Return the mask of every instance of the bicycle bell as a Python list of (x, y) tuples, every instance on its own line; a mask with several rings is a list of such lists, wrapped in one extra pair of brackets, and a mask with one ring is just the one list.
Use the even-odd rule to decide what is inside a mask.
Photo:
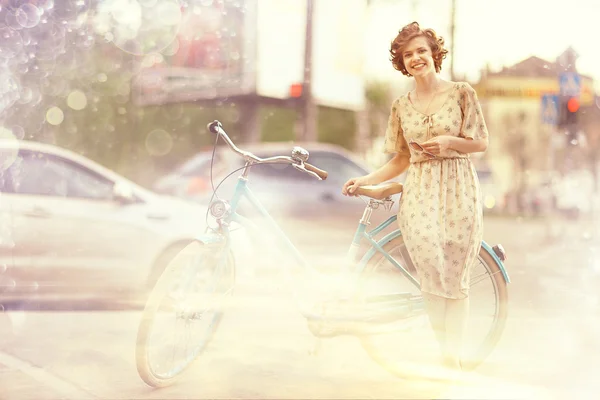
[(291, 157), (295, 160), (298, 161), (306, 162), (309, 158), (309, 152), (305, 149), (301, 147), (297, 146), (293, 146)]

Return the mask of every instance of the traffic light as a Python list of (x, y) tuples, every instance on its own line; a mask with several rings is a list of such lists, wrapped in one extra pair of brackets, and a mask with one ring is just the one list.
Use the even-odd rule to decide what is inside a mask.
[(580, 107), (581, 109), (580, 99), (575, 96), (565, 96), (560, 99), (560, 108), (558, 128), (563, 130), (568, 145), (577, 145), (578, 141), (579, 121)]
[(578, 119), (580, 106), (580, 101), (578, 97), (565, 97), (567, 96), (561, 98), (560, 106), (559, 121), (559, 127), (566, 128), (570, 130), (575, 128), (578, 123)]
[(303, 93), (303, 85), (300, 83), (295, 83), (291, 85), (290, 84), (289, 96), (292, 98), (298, 98), (302, 97)]

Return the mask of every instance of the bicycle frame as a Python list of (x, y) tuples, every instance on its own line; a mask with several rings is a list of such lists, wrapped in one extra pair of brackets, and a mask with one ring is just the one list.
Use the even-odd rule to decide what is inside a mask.
[[(373, 208), (373, 204), (382, 204), (382, 202), (371, 201), (366, 208), (354, 234), (347, 256), (346, 271), (357, 278), (364, 270), (368, 263), (377, 253), (381, 254), (411, 282), (416, 288), (420, 288), (420, 284), (400, 263), (384, 250), (384, 246), (401, 235), (401, 231), (397, 228), (378, 240), (376, 236), (397, 221), (397, 214), (393, 215), (371, 230), (367, 230), (368, 225)], [(231, 246), (230, 242), (229, 227), (232, 221), (255, 233), (259, 233), (258, 227), (249, 219), (237, 213), (240, 202), (245, 198), (250, 204), (266, 221), (266, 227), (283, 248), (285, 252), (292, 255), (296, 264), (306, 270), (315, 271), (305, 259), (285, 233), (252, 192), (248, 185), (248, 180), (244, 173), (238, 179), (230, 204), (230, 213), (221, 223), (222, 232), (227, 239), (227, 247)], [(424, 309), (423, 298), (411, 296), (406, 293), (400, 293), (394, 298), (388, 297), (382, 300), (389, 306), (396, 306), (398, 312), (409, 312), (420, 311)], [(492, 257), (499, 267), (504, 278), (508, 284), (510, 280), (502, 262), (490, 245), (483, 241), (482, 246)], [(307, 318), (314, 320), (338, 320), (347, 321), (348, 317), (335, 318), (330, 316), (326, 318), (309, 310), (300, 308), (300, 312)], [(371, 247), (362, 257), (358, 258), (358, 250), (364, 239)], [(263, 235), (255, 235), (260, 238)]]
[[(297, 264), (306, 269), (311, 269), (311, 267), (306, 261), (302, 255), (262, 204), (259, 199), (255, 197), (248, 185), (247, 178), (240, 176), (238, 180), (232, 196), (230, 206), (231, 206), (230, 215), (224, 219), (222, 224), (224, 228), (229, 226), (231, 222), (237, 223), (254, 232), (258, 232), (258, 227), (249, 219), (236, 212), (240, 202), (245, 198), (260, 215), (266, 220), (269, 233), (274, 234), (286, 252), (292, 254)], [(372, 247), (369, 258), (378, 252), (381, 253), (405, 274), (412, 283), (419, 287), (419, 283), (381, 247), (383, 246), (373, 237), (392, 224), (396, 219), (395, 215), (391, 217), (372, 230), (367, 232), (368, 218), (373, 210), (369, 204), (362, 218), (359, 223), (347, 255), (349, 263), (349, 272), (360, 273), (364, 268), (366, 259), (361, 264), (357, 258), (357, 251), (362, 240), (366, 240)], [(228, 236), (230, 230), (224, 229)]]
[[(220, 224), (221, 232), (230, 247), (230, 224), (234, 222), (255, 233), (259, 233), (257, 225), (252, 221), (237, 212), (240, 202), (245, 198), (250, 204), (265, 220), (268, 233), (272, 234), (286, 253), (292, 255), (297, 265), (308, 271), (316, 272), (305, 259), (285, 233), (248, 187), (248, 179), (242, 174), (238, 179), (230, 203), (230, 211), (228, 216), (224, 217)], [(397, 268), (419, 289), (419, 283), (408, 272), (381, 247), (388, 242), (383, 239), (378, 241), (373, 237), (395, 222), (395, 216), (391, 217), (369, 232), (367, 231), (368, 221), (373, 210), (371, 202), (366, 208), (362, 218), (359, 223), (347, 255), (348, 265), (344, 271), (357, 278), (368, 262), (375, 254), (380, 253)], [(396, 297), (384, 296), (373, 301), (386, 306), (387, 312), (393, 307), (399, 315), (402, 311), (411, 312), (423, 309), (422, 299), (400, 292)], [(301, 314), (308, 319), (314, 320), (345, 321), (361, 319), (359, 315), (334, 317), (317, 314), (312, 310), (304, 308), (298, 304)], [(359, 261), (357, 257), (357, 250), (362, 240), (366, 240), (372, 247), (368, 253)], [(372, 309), (364, 320), (377, 314)], [(219, 241), (213, 235), (211, 241)], [(261, 232), (257, 237), (262, 237), (265, 232)], [(201, 237), (200, 241), (207, 243), (205, 239)], [(355, 284), (357, 279), (352, 280)]]
[[(240, 151), (221, 128), (219, 122), (209, 124), (209, 130), (222, 135), (232, 150), (244, 157), (246, 161), (243, 171), (239, 177), (230, 203), (223, 202), (224, 212), (218, 212), (212, 215), (217, 217), (221, 235), (197, 239), (205, 244), (210, 242), (217, 243), (225, 237), (227, 249), (231, 244), (230, 229), (231, 222), (235, 222), (248, 229), (257, 233), (256, 237), (262, 237), (257, 227), (251, 220), (237, 213), (239, 203), (245, 197), (250, 204), (266, 220), (266, 229), (275, 236), (275, 240), (287, 251), (304, 270), (314, 271), (291, 241), (274, 220), (248, 187), (248, 173), (253, 163), (270, 162), (285, 162), (292, 163), (295, 168), (311, 174), (318, 178), (327, 174), (321, 171), (321, 176), (314, 171), (319, 169), (312, 166), (307, 170), (302, 162), (308, 160), (308, 152), (301, 148), (294, 148), (292, 153), (298, 158), (276, 157), (268, 159), (260, 159), (249, 153)], [(367, 228), (373, 209), (382, 205), (386, 206), (391, 204), (391, 198), (383, 200), (370, 200), (359, 223), (347, 254), (347, 267), (345, 272), (352, 274), (353, 287), (356, 288), (357, 279), (375, 254), (380, 253), (412, 283), (415, 287), (420, 289), (420, 284), (408, 271), (389, 254), (382, 248), (392, 240), (402, 235), (398, 228), (378, 241), (374, 238), (398, 219), (395, 214), (367, 233)], [(400, 293), (382, 296), (371, 296), (363, 299), (367, 304), (372, 302), (383, 305), (388, 313), (392, 307), (397, 316), (401, 311), (408, 311), (409, 314), (416, 310), (422, 310), (424, 306), (422, 296), (416, 296), (409, 293)], [(299, 310), (307, 319), (320, 320), (357, 321), (356, 313), (353, 313), (354, 317), (346, 316), (338, 318), (326, 317), (315, 313), (311, 310)], [(500, 259), (484, 241), (482, 247), (493, 257), (506, 281), (509, 282), (508, 276)], [(372, 246), (362, 258), (358, 261), (358, 251), (362, 240), (366, 240)], [(373, 320), (372, 315), (368, 317), (363, 316), (363, 320)]]

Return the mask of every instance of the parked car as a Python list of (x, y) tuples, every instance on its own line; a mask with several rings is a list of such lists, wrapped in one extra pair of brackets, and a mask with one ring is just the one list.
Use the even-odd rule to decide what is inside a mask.
[(557, 183), (555, 191), (556, 195), (557, 209), (560, 213), (570, 218), (576, 219), (583, 216), (590, 215), (594, 208), (594, 177), (591, 171), (583, 169), (571, 171), (563, 176)]
[(0, 301), (25, 299), (66, 300), (130, 298), (146, 294), (164, 267), (169, 255), (203, 231), (206, 208), (183, 200), (158, 194), (143, 188), (89, 159), (59, 147), (27, 141), (0, 140), (0, 277)]
[[(277, 216), (301, 216), (305, 217), (354, 213), (358, 218), (366, 204), (359, 199), (341, 195), (342, 185), (350, 178), (367, 174), (373, 170), (362, 160), (340, 146), (321, 143), (295, 143), (275, 142), (277, 143), (240, 144), (239, 147), (262, 158), (279, 155), (289, 155), (294, 146), (302, 146), (311, 153), (308, 162), (330, 173), (326, 181), (320, 181), (286, 164), (265, 164), (253, 166), (249, 175), (249, 186), (253, 193), (270, 212)], [(157, 180), (153, 187), (155, 191), (188, 199), (204, 204), (209, 203), (212, 193), (211, 176), (211, 165), (212, 149), (199, 153), (176, 168), (170, 173)], [(232, 193), (237, 178), (241, 173), (243, 159), (227, 147), (219, 147), (215, 154), (215, 160), (212, 167), (213, 181), (215, 187), (229, 174), (233, 172), (218, 189), (217, 194), (222, 198)]]
[(505, 196), (494, 176), (493, 171), (489, 168), (481, 167), (477, 169), (477, 173), (483, 198), (483, 209), (484, 213), (498, 213), (502, 211), (505, 205), (504, 202)]

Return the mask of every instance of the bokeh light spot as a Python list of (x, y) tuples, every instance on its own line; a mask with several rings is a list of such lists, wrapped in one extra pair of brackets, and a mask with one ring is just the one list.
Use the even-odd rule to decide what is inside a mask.
[(70, 93), (67, 99), (67, 105), (74, 110), (83, 110), (87, 105), (87, 97), (82, 91), (76, 90)]
[(35, 5), (28, 3), (20, 6), (16, 11), (15, 15), (17, 23), (21, 26), (25, 28), (31, 28), (37, 25), (40, 21), (41, 12)]
[(49, 108), (46, 113), (46, 120), (49, 124), (54, 125), (59, 125), (63, 122), (64, 118), (64, 114), (62, 110), (58, 107), (54, 106), (54, 107)]
[(161, 129), (157, 129), (150, 132), (147, 136), (145, 141), (145, 145), (146, 149), (150, 155), (157, 156), (162, 156), (168, 154), (172, 150), (173, 144), (173, 138), (169, 133)]
[(160, 52), (168, 47), (176, 38), (182, 18), (182, 13), (180, 5), (177, 0), (107, 0), (98, 6), (98, 12), (94, 21), (97, 31), (104, 35), (105, 39), (111, 38), (113, 43), (123, 51), (137, 55), (144, 55), (155, 52)]
[(23, 43), (22, 38), (18, 31), (12, 29), (9, 27), (5, 26), (0, 28), (0, 58), (10, 59), (14, 57), (20, 53), (23, 47)]

